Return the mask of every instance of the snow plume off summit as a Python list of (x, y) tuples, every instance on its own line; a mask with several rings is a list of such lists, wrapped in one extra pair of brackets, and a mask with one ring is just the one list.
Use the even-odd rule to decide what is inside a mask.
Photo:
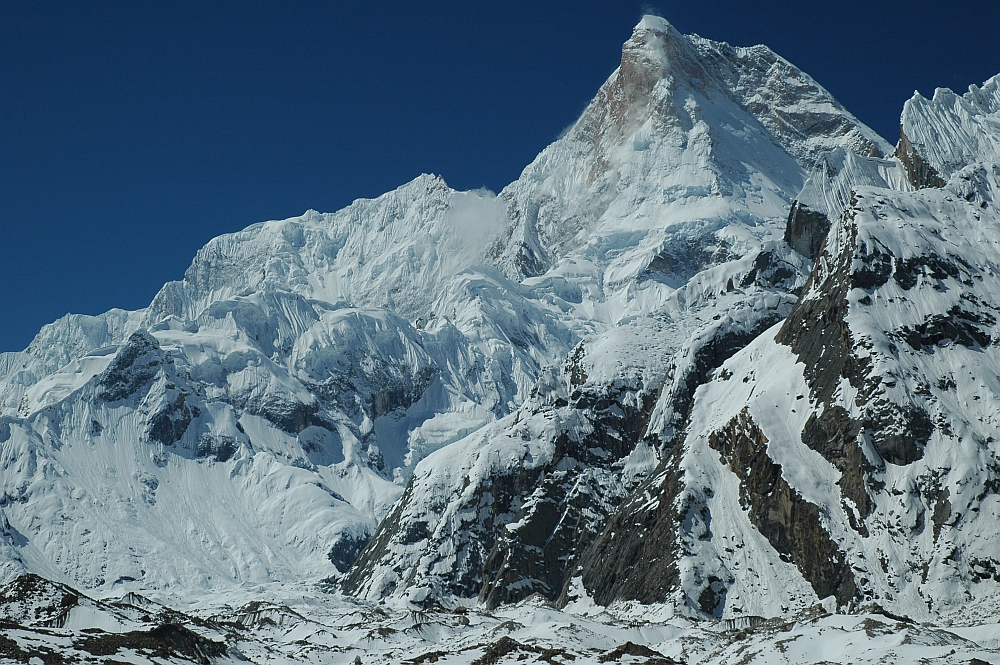
[(0, 355), (0, 616), (0, 658), (110, 656), (184, 661), (431, 662), (601, 661), (644, 658), (650, 663), (783, 662), (998, 661), (1000, 538), (1000, 308), (1000, 77), (960, 95), (947, 90), (906, 102), (895, 148), (862, 124), (813, 79), (764, 46), (743, 48), (679, 33), (664, 19), (646, 16), (623, 47), (621, 63), (574, 125), (500, 192), (457, 192), (431, 174), (339, 211), (257, 224), (207, 243), (180, 281), (166, 284), (146, 309), (64, 318), (43, 328), (26, 351)]

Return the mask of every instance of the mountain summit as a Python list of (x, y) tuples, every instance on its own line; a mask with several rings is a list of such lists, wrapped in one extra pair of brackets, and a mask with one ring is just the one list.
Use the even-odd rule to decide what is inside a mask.
[[(741, 48), (680, 33), (661, 17), (645, 16), (624, 46), (621, 63), (567, 134), (544, 150), (517, 180), (502, 192), (512, 222), (507, 241), (497, 246), (498, 266), (512, 279), (535, 276), (551, 268), (562, 252), (579, 249), (595, 238), (619, 231), (650, 231), (647, 243), (637, 242), (635, 249), (651, 251), (659, 241), (664, 219), (675, 225), (709, 219), (717, 222), (739, 215), (745, 224), (787, 214), (788, 204), (803, 186), (803, 172), (812, 168), (818, 156), (839, 147), (860, 155), (880, 157), (892, 151), (892, 147), (856, 119), (810, 77), (764, 46)], [(700, 212), (696, 202), (721, 202), (725, 209)]]

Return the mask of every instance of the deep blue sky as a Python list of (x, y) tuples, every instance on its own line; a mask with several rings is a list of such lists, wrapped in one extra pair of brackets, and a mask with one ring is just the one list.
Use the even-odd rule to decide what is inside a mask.
[[(643, 13), (643, 2), (379, 2), (270, 2), (57, 2), (0, 0), (0, 351), (24, 348), (40, 326), (70, 311), (95, 314), (112, 307), (145, 307), (163, 282), (180, 278), (196, 250), (213, 236), (259, 221), (296, 215), (309, 208), (333, 212), (356, 198), (377, 196), (425, 172), (441, 173), (452, 187), (501, 189), (575, 118), (618, 63), (621, 45)], [(859, 117), (894, 143), (901, 106), (915, 88), (929, 95), (937, 85), (961, 90), (1000, 71), (1000, 4), (992, 0), (937, 2), (764, 2), (709, 0), (661, 0), (650, 5), (682, 30), (740, 45), (765, 43), (815, 77)]]

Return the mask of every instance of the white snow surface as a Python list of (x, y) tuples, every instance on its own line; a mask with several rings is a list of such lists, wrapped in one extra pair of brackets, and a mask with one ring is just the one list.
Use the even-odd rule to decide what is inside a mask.
[[(804, 163), (834, 144), (883, 153), (886, 146), (807, 76), (762, 46), (744, 50), (682, 34), (653, 17), (639, 25), (625, 46), (622, 65), (568, 135), (548, 147), (500, 197), (485, 191), (455, 192), (436, 176), (425, 175), (375, 200), (360, 200), (339, 212), (261, 223), (215, 239), (199, 251), (182, 281), (167, 283), (146, 310), (66, 317), (44, 329), (26, 351), (0, 355), (3, 511), (10, 525), (8, 571), (36, 570), (85, 588), (215, 587), (251, 580), (315, 579), (340, 573), (326, 555), (340, 532), (362, 539), (390, 509), (421, 458), (517, 411), (546, 368), (560, 368), (569, 351), (588, 338), (587, 371), (593, 385), (617, 381), (624, 372), (635, 385), (659, 386), (672, 355), (695, 329), (713, 323), (708, 316), (688, 314), (711, 306), (733, 276), (742, 279), (761, 250), (777, 253), (801, 279), (807, 266), (776, 242), (789, 203), (805, 179)], [(154, 347), (125, 392), (104, 400), (102, 378), (146, 334)], [(508, 249), (521, 232), (543, 238), (545, 269), (527, 276), (511, 268)], [(778, 114), (812, 113), (836, 120), (833, 135), (779, 132)], [(763, 295), (749, 310), (788, 307), (790, 300)], [(675, 324), (662, 341), (652, 342), (666, 317)], [(636, 339), (623, 356), (617, 331)], [(744, 307), (741, 293), (718, 311)]]
[(913, 97), (905, 103), (901, 121), (901, 131), (920, 152), (926, 162), (946, 181), (957, 171), (975, 162), (1000, 163), (1000, 75), (996, 75), (979, 86), (973, 84), (965, 94), (959, 95), (947, 88), (937, 88), (930, 100), (915, 91)]
[[(855, 118), (810, 77), (764, 46), (742, 48), (680, 33), (664, 20), (647, 16), (624, 45), (622, 62), (568, 133), (544, 150), (500, 196), (507, 204), (511, 226), (498, 248), (501, 269), (509, 276), (539, 274), (558, 264), (560, 256), (572, 249), (603, 265), (609, 288), (627, 285), (655, 256), (678, 238), (711, 236), (721, 229), (766, 227), (768, 221), (784, 217), (818, 157), (836, 148), (878, 158), (891, 152), (891, 146)], [(683, 283), (691, 274), (677, 274), (673, 286)]]
[[(128, 594), (93, 600), (84, 596), (67, 612), (57, 612), (53, 622), (47, 602), (28, 603), (14, 602), (0, 606), (0, 619), (21, 619), (21, 625), (6, 630), (4, 637), (38, 662), (47, 651), (89, 662), (96, 650), (86, 640), (116, 638), (126, 644), (107, 657), (138, 664), (166, 662), (163, 655), (128, 641), (130, 634), (147, 632), (156, 622), (171, 621), (185, 626), (200, 638), (224, 645), (224, 655), (212, 657), (211, 662), (297, 663), (324, 664), (433, 662), (464, 665), (480, 662), (490, 652), (497, 663), (538, 662), (540, 656), (561, 662), (595, 665), (602, 662), (643, 663), (656, 657), (696, 665), (798, 665), (832, 663), (847, 665), (899, 662), (925, 662), (965, 665), (974, 657), (989, 663), (999, 657), (1000, 629), (997, 624), (950, 620), (937, 627), (894, 619), (881, 614), (839, 615), (826, 613), (820, 605), (781, 619), (723, 620), (695, 622), (676, 616), (634, 618), (623, 608), (578, 607), (561, 611), (535, 597), (490, 613), (476, 608), (418, 611), (364, 603), (312, 588), (273, 584), (242, 587), (227, 595), (225, 602), (211, 593), (174, 596)], [(67, 591), (55, 587), (41, 601), (60, 600)], [(167, 662), (198, 662), (192, 654), (185, 657), (176, 653)], [(31, 616), (38, 606), (42, 617)]]

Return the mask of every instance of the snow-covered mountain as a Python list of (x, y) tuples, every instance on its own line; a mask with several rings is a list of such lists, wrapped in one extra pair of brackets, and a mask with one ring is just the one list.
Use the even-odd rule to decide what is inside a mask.
[[(789, 314), (810, 263), (782, 241), (790, 206), (806, 184), (818, 155), (864, 153), (856, 159), (880, 161), (892, 148), (852, 117), (817, 83), (765, 47), (743, 49), (680, 34), (663, 20), (647, 16), (624, 46), (622, 63), (568, 134), (546, 149), (499, 198), (507, 200), (512, 232), (499, 258), (508, 275), (543, 273), (524, 282), (549, 281), (569, 273), (583, 294), (601, 293), (604, 301), (582, 295), (581, 301), (611, 325), (584, 336), (559, 369), (544, 377), (518, 411), (424, 461), (405, 494), (345, 582), (345, 589), (369, 598), (400, 594), (415, 602), (437, 602), (452, 595), (476, 597), (492, 605), (519, 600), (537, 592), (553, 600), (564, 598), (580, 554), (686, 424), (695, 390), (722, 361)], [(648, 430), (651, 417), (660, 424), (657, 431)]]
[[(890, 620), (985, 621), (1000, 609), (998, 410), (1000, 254), (1000, 76), (960, 96), (946, 90), (906, 102), (896, 149), (857, 120), (810, 77), (762, 45), (744, 49), (680, 33), (661, 18), (646, 16), (624, 45), (621, 64), (570, 130), (546, 149), (502, 193), (456, 191), (428, 174), (374, 200), (359, 200), (341, 211), (257, 224), (207, 243), (180, 281), (166, 284), (146, 310), (66, 317), (44, 328), (24, 352), (0, 354), (0, 584), (0, 619), (19, 627), (18, 650), (0, 638), (0, 657), (22, 658), (48, 630), (81, 653), (113, 646), (72, 639), (74, 629), (128, 634), (128, 648), (192, 659), (237, 657), (223, 645), (238, 642), (267, 661), (295, 640), (314, 646), (287, 657), (344, 660), (355, 653), (334, 634), (395, 634), (404, 611), (447, 613), (422, 641), (448, 643), (459, 663), (533, 650), (495, 641), (505, 606), (524, 608), (561, 627), (573, 616), (601, 616), (572, 647), (613, 651), (609, 635), (659, 645), (660, 656), (723, 663), (729, 642), (689, 627), (706, 621), (745, 631), (801, 618), (801, 640), (837, 629), (827, 612), (864, 612)], [(986, 644), (913, 630), (912, 638), (968, 655)], [(384, 652), (435, 662), (449, 654), (394, 642)], [(644, 639), (622, 627), (655, 616), (661, 627)], [(458, 638), (471, 610), (479, 613), (475, 643)], [(717, 646), (664, 648), (674, 638)], [(176, 613), (154, 602), (193, 604)]]

